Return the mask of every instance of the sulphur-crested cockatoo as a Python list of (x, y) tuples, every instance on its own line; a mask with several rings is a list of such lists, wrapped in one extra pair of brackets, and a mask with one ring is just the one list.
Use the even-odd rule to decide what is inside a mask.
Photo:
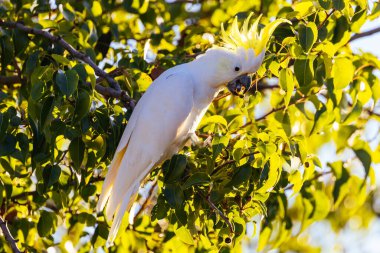
[(102, 211), (107, 203), (105, 212), (108, 222), (114, 217), (108, 239), (109, 243), (114, 240), (125, 212), (130, 209), (142, 181), (152, 169), (179, 151), (189, 139), (196, 140), (195, 130), (212, 101), (221, 89), (229, 82), (233, 81), (240, 88), (242, 80), (250, 80), (242, 76), (257, 71), (263, 60), (267, 43), (274, 30), (280, 23), (289, 21), (281, 19), (274, 21), (258, 32), (259, 17), (249, 28), (250, 15), (245, 21), (240, 30), (236, 17), (228, 33), (222, 28), (221, 34), (222, 46), (211, 48), (191, 62), (179, 65), (169, 69), (162, 74), (153, 82), (139, 101), (132, 114), (118, 146), (104, 183), (97, 207), (98, 212)]

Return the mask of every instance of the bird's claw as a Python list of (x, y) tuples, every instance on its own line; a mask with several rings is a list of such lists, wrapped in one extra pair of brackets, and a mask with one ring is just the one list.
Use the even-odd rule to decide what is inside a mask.
[(190, 139), (193, 146), (204, 147), (211, 147), (212, 140), (212, 136), (208, 136), (205, 141), (202, 142), (195, 133), (190, 135)]
[(211, 147), (212, 145), (212, 137), (210, 134), (203, 143), (203, 147)]

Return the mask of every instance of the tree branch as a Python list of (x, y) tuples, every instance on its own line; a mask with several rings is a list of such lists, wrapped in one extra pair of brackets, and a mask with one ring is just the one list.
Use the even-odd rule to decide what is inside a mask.
[(6, 223), (2, 217), (0, 217), (0, 227), (5, 238), (8, 243), (12, 249), (13, 252), (16, 253), (21, 253), (21, 252), (16, 243), (17, 242), (13, 237), (10, 232)]
[[(246, 92), (249, 93), (249, 91), (258, 91), (271, 90), (279, 88), (279, 85), (262, 85), (258, 84), (256, 89), (252, 88), (251, 88)], [(226, 92), (222, 94), (217, 96), (213, 101), (214, 102), (219, 101), (219, 100), (224, 98), (232, 94), (230, 92)]]
[(225, 221), (229, 228), (231, 233), (234, 233), (234, 228), (232, 224), (229, 220), (228, 217), (225, 216), (223, 212), (216, 207), (214, 203), (210, 200), (210, 196), (204, 196), (200, 191), (196, 192), (205, 200), (214, 211), (218, 213), (221, 218)]
[[(305, 102), (305, 101), (307, 97), (303, 97), (293, 102), (290, 102), (288, 106), (286, 107), (285, 105), (278, 108), (274, 108), (262, 116), (258, 118), (257, 118), (253, 121), (257, 122), (265, 119), (270, 115), (275, 112), (283, 110), (292, 105), (293, 105)], [(236, 130), (230, 132), (230, 134), (233, 134), (246, 127), (253, 123), (251, 120), (250, 120), (240, 127), (241, 128), (235, 129)], [(319, 91), (318, 92), (313, 94), (314, 95), (318, 93)]]
[[(110, 87), (106, 87), (99, 84), (100, 83), (105, 79), (101, 77), (100, 77), (96, 79), (96, 81), (95, 90), (102, 95), (107, 98), (110, 97), (114, 98), (119, 99), (126, 104), (126, 106), (133, 109), (135, 105), (136, 104), (134, 100), (127, 95), (125, 91), (121, 90), (116, 90)], [(0, 84), (10, 85), (23, 82), (22, 81), (22, 79), (18, 76), (0, 76)], [(114, 77), (123, 75), (123, 73), (120, 68), (116, 69), (116, 70), (109, 73), (110, 76)], [(86, 83), (86, 86), (91, 87), (91, 83)]]
[(96, 75), (104, 78), (110, 85), (110, 86), (116, 90), (120, 90), (120, 87), (117, 82), (95, 64), (88, 55), (84, 54), (80, 52), (75, 49), (60, 36), (55, 36), (50, 33), (46, 31), (25, 26), (20, 23), (0, 20), (0, 26), (7, 27), (13, 29), (18, 29), (26, 33), (37, 35), (41, 36), (51, 41), (60, 45), (70, 53), (74, 57), (86, 63), (91, 66), (94, 70)]
[[(51, 41), (60, 45), (70, 53), (74, 57), (88, 64), (95, 70), (95, 74), (100, 77), (96, 80), (100, 82), (105, 79), (109, 84), (112, 89), (112, 91), (109, 87), (97, 86), (94, 88), (103, 95), (111, 97), (119, 98), (128, 104), (133, 108), (135, 102), (127, 95), (125, 91), (122, 91), (118, 83), (108, 74), (103, 70), (98, 67), (92, 60), (89, 56), (76, 50), (60, 36), (55, 36), (50, 33), (46, 31), (25, 26), (20, 23), (0, 20), (0, 26), (5, 27), (12, 29), (18, 29), (26, 33), (37, 35), (41, 36)], [(5, 81), (16, 81), (8, 78), (16, 78), (12, 76), (13, 77), (6, 77)]]
[(358, 39), (365, 37), (370, 36), (376, 33), (380, 32), (380, 27), (376, 28), (375, 28), (365, 32), (359, 33), (354, 35), (350, 38), (349, 42), (351, 42)]
[(21, 83), (21, 78), (18, 76), (0, 76), (0, 84), (10, 85), (18, 83)]

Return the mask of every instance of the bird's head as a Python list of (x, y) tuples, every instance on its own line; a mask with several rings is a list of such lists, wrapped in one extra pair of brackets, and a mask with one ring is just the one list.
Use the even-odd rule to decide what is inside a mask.
[(272, 34), (278, 25), (285, 22), (291, 24), (287, 19), (278, 19), (272, 22), (259, 31), (258, 27), (261, 16), (256, 19), (250, 27), (249, 25), (252, 14), (252, 12), (245, 21), (240, 29), (238, 25), (237, 16), (234, 20), (230, 29), (226, 32), (222, 24), (221, 34), (222, 46), (223, 47), (211, 49), (218, 51), (223, 51), (223, 60), (219, 61), (218, 68), (218, 74), (223, 81), (228, 83), (227, 87), (233, 94), (237, 95), (241, 90), (246, 91), (250, 87), (251, 81), (249, 74), (255, 73), (259, 68), (263, 61), (265, 54), (267, 44)]

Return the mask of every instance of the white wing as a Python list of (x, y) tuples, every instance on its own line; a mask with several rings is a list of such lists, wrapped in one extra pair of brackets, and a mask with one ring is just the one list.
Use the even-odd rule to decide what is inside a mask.
[(98, 211), (103, 210), (108, 198), (108, 203), (106, 209), (106, 215), (109, 221), (116, 212), (109, 236), (109, 240), (112, 241), (116, 235), (125, 211), (130, 208), (141, 182), (153, 167), (176, 152), (181, 148), (184, 141), (187, 137), (188, 131), (186, 121), (192, 111), (193, 105), (193, 97), (194, 85), (191, 76), (183, 72), (172, 74), (168, 73), (155, 80), (140, 100), (131, 116), (118, 147), (103, 186), (102, 193), (99, 199), (98, 207)]

